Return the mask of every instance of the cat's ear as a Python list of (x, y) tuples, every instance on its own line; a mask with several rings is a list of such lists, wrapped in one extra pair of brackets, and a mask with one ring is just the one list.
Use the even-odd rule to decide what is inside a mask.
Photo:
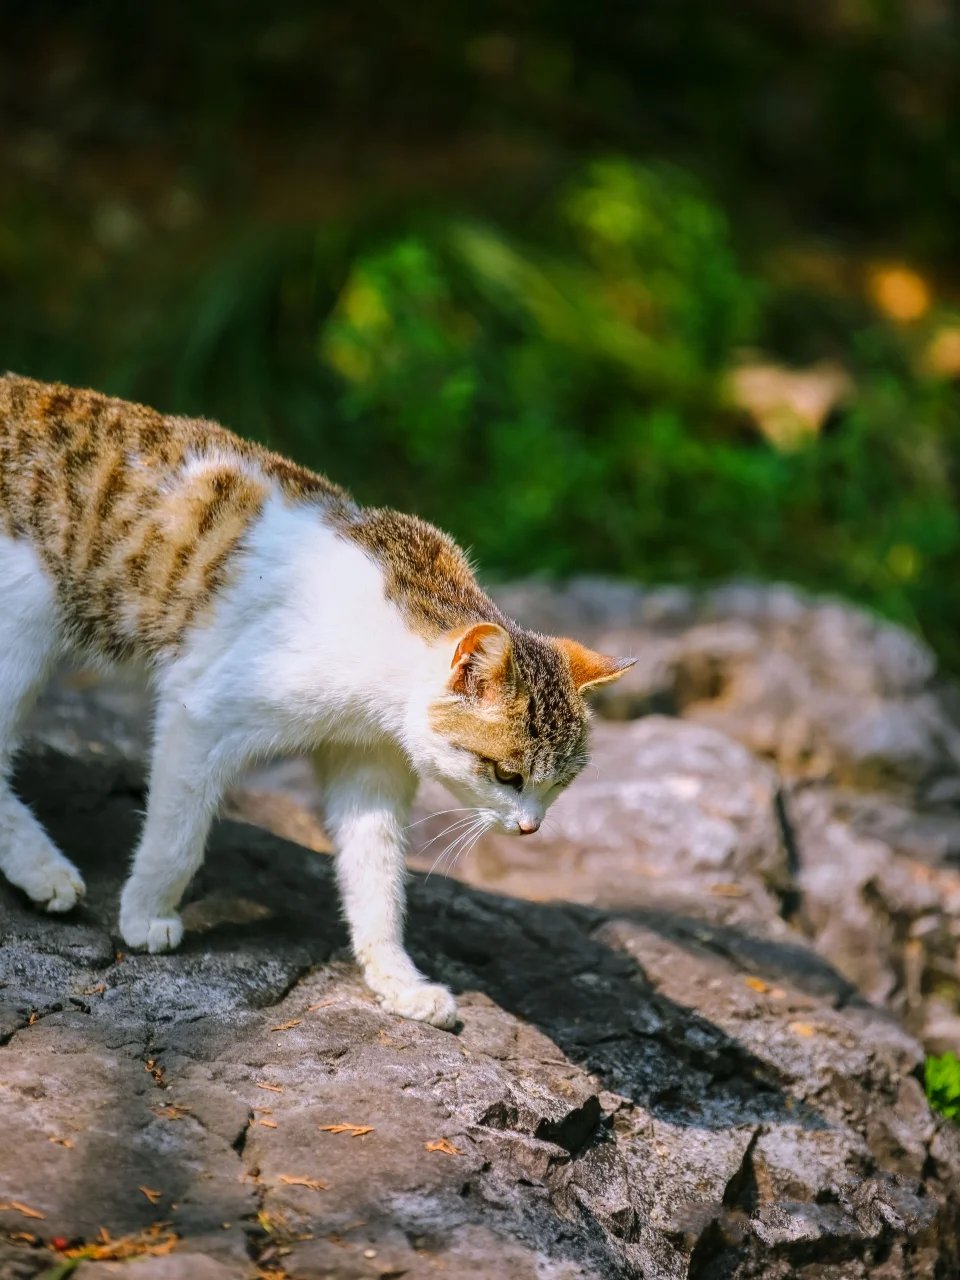
[(635, 664), (636, 659), (614, 657), (597, 653), (569, 637), (557, 638), (555, 642), (568, 662), (574, 684), (581, 693), (616, 680)]
[(454, 645), (450, 667), (448, 686), (451, 692), (464, 696), (473, 696), (488, 700), (504, 687), (513, 685), (514, 676), (511, 640), (506, 630), (497, 624), (482, 622), (455, 633), (450, 638)]

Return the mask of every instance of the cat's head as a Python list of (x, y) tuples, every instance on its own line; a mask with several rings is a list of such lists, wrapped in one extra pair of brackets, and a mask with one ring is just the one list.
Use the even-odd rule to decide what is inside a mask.
[(420, 741), (421, 766), (444, 783), (464, 807), (476, 810), (487, 825), (514, 834), (536, 832), (549, 806), (586, 764), (589, 713), (583, 694), (590, 689), (618, 678), (635, 660), (606, 657), (568, 639), (551, 638), (482, 621), (445, 636), (438, 643), (438, 686), (429, 698), (426, 727)]

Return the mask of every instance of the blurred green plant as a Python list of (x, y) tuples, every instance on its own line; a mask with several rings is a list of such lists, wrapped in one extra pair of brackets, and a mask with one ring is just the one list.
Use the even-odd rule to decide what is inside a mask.
[(928, 1056), (925, 1062), (924, 1079), (926, 1094), (932, 1108), (947, 1117), (960, 1122), (960, 1059), (951, 1051), (938, 1056), (934, 1055)]
[[(397, 213), (365, 226), (241, 239), (206, 257), (189, 285), (161, 256), (132, 290), (129, 270), (93, 279), (51, 326), (34, 304), (31, 325), (0, 323), (8, 358), (26, 371), (92, 383), (169, 409), (215, 416), (334, 475), (364, 501), (412, 509), (444, 526), (474, 551), (488, 575), (603, 573), (650, 581), (704, 582), (729, 577), (774, 578), (853, 597), (922, 632), (953, 667), (960, 670), (960, 601), (955, 586), (960, 544), (957, 492), (960, 416), (950, 378), (927, 372), (917, 354), (935, 317), (906, 328), (833, 294), (796, 296), (744, 268), (719, 203), (681, 169), (610, 159), (590, 163), (523, 224), (509, 231), (491, 221)], [(822, 425), (780, 448), (731, 397), (728, 374), (747, 349), (790, 356), (778, 346), (802, 327), (805, 359), (821, 350), (847, 369), (855, 391)]]

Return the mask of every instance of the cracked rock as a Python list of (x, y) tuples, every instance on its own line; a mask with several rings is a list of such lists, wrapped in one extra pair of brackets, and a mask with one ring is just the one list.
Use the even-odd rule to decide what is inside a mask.
[[(81, 1264), (76, 1275), (214, 1279), (267, 1273), (312, 1278), (466, 1275), (494, 1280), (680, 1280), (687, 1277), (926, 1277), (958, 1270), (959, 1132), (930, 1114), (916, 1080), (922, 1048), (888, 1013), (872, 1005), (784, 919), (780, 886), (785, 866), (772, 771), (711, 730), (655, 722), (609, 727), (610, 788), (583, 797), (610, 821), (597, 866), (607, 886), (599, 896), (537, 902), (436, 876), (412, 878), (409, 939), (417, 963), (458, 990), (463, 1024), (456, 1035), (384, 1013), (348, 960), (329, 858), (248, 825), (220, 822), (191, 897), (184, 948), (169, 956), (118, 955), (115, 905), (143, 798), (129, 767), (97, 753), (38, 750), (23, 759), (18, 786), (88, 879), (89, 895), (68, 919), (40, 916), (10, 886), (0, 885), (4, 1042), (0, 1050), (0, 1276), (32, 1278), (57, 1264), (56, 1243), (129, 1235), (166, 1221), (179, 1239), (169, 1257)], [(575, 843), (588, 866), (593, 844), (572, 812), (541, 850), (547, 868)], [(697, 853), (697, 827), (722, 833), (720, 864)], [(618, 811), (616, 796), (640, 760), (644, 777)], [(740, 897), (710, 891), (723, 876), (744, 883)], [(673, 821), (679, 873), (671, 884), (670, 845)], [(677, 808), (677, 778), (689, 809)]]

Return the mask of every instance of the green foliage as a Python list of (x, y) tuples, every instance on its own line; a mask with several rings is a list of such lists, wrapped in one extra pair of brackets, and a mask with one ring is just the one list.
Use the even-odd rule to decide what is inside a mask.
[[(960, 668), (960, 603), (955, 588), (960, 542), (956, 471), (960, 418), (952, 386), (924, 371), (918, 354), (927, 330), (898, 328), (859, 304), (809, 292), (800, 299), (745, 268), (718, 200), (683, 170), (608, 157), (570, 176), (532, 219), (508, 229), (492, 219), (395, 212), (374, 225), (245, 237), (207, 254), (190, 286), (160, 258), (134, 291), (127, 276), (91, 280), (54, 340), (0, 310), (0, 333), (11, 363), (27, 371), (92, 383), (172, 409), (215, 416), (334, 475), (364, 501), (412, 509), (446, 527), (475, 553), (487, 575), (604, 573), (644, 580), (703, 582), (745, 576), (784, 579), (858, 599), (923, 632), (949, 662)], [(826, 354), (843, 362), (856, 386), (850, 401), (823, 430), (778, 448), (732, 400), (727, 375), (744, 350), (788, 346), (802, 329), (805, 360)]]
[(925, 1090), (931, 1107), (950, 1119), (960, 1121), (960, 1059), (951, 1051), (938, 1056), (932, 1055), (927, 1058), (925, 1064)]

